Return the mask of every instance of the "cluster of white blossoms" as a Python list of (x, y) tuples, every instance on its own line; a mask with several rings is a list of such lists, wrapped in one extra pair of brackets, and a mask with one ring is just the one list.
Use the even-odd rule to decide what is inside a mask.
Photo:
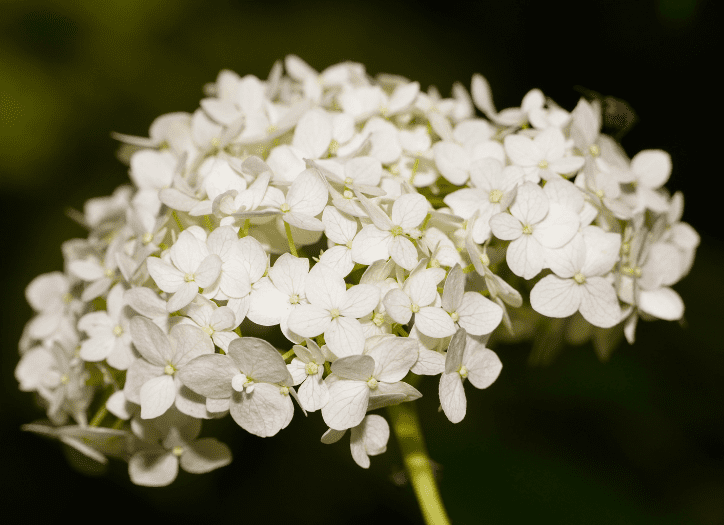
[[(271, 437), (289, 425), (297, 404), (304, 415), (319, 411), (328, 428), (321, 441), (332, 444), (350, 428), (352, 458), (363, 467), (386, 449), (390, 429), (385, 418), (370, 411), (420, 398), (416, 376), (439, 376), (439, 402), (445, 417), (457, 424), (466, 414), (465, 380), (480, 390), (492, 385), (502, 369), (501, 360), (486, 344), (495, 330), (527, 337), (546, 319), (572, 317), (579, 332), (612, 334), (618, 328), (632, 343), (637, 319), (681, 320), (685, 305), (671, 286), (689, 272), (700, 237), (682, 221), (683, 199), (663, 189), (672, 169), (669, 154), (659, 150), (643, 150), (630, 159), (611, 137), (601, 133), (600, 105), (583, 100), (569, 113), (534, 88), (518, 107), (496, 112), (486, 79), (475, 74), (470, 93), (456, 83), (451, 99), (399, 76), (369, 77), (360, 63), (341, 63), (319, 73), (294, 55), (274, 65), (267, 81), (223, 70), (194, 113), (171, 113), (154, 120), (147, 138), (115, 134), (130, 165), (131, 186), (120, 187), (112, 196), (89, 200), (77, 218), (89, 229), (89, 237), (64, 243), (65, 271), (40, 275), (27, 286), (26, 297), (36, 314), (24, 329), (16, 374), (21, 390), (37, 392), (51, 422), (25, 427), (59, 439), (101, 462), (108, 455), (126, 458), (133, 483), (156, 486), (172, 483), (180, 468), (198, 474), (230, 463), (230, 449), (212, 437), (198, 439), (202, 420), (230, 416), (249, 434)], [(261, 327), (277, 327), (289, 343), (279, 348), (255, 336)]]

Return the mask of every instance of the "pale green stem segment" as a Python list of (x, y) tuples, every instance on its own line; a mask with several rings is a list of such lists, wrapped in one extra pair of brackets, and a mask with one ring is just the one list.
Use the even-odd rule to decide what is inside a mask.
[(239, 233), (239, 237), (242, 238), (247, 236), (250, 228), (250, 223), (251, 225), (250, 219), (246, 219), (244, 222), (243, 229), (241, 229)]
[(172, 213), (172, 215), (180, 231), (183, 231), (184, 229), (183, 225), (180, 220), (175, 210), (173, 210)]
[(295, 354), (294, 349), (290, 349), (290, 350), (282, 355), (282, 357), (285, 361), (288, 359), (289, 359), (296, 355)]
[(298, 257), (298, 255), (292, 236), (291, 227), (288, 222), (284, 222), (286, 234), (291, 254), (296, 257)]
[(474, 271), (475, 271), (475, 266), (472, 264), (469, 265), (462, 270), (464, 274), (470, 273)]
[(104, 395), (102, 404), (93, 417), (89, 423), (89, 426), (94, 427), (98, 427), (108, 413), (106, 406), (107, 401), (115, 390), (111, 389)]
[(392, 428), (399, 445), (407, 472), (423, 515), (426, 525), (449, 525), (450, 523), (437, 487), (425, 445), (415, 406), (411, 403), (404, 403), (388, 407), (388, 411)]

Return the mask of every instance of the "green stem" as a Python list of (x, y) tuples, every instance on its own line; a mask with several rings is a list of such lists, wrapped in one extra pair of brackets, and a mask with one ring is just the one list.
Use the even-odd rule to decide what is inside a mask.
[(290, 251), (293, 256), (298, 257), (298, 255), (293, 239), (291, 230), (291, 226), (285, 220), (284, 225), (285, 223), (285, 229), (288, 242), (290, 249)]
[(250, 228), (250, 223), (251, 225), (250, 219), (245, 219), (243, 226), (239, 233), (239, 237), (242, 238), (247, 236)]
[(431, 525), (450, 525), (449, 520), (439, 493), (426, 449), (421, 429), (414, 405), (410, 403), (404, 403), (388, 407), (388, 413), (390, 417), (392, 429), (397, 439), (401, 451), (408, 476), (412, 483), (415, 494), (426, 524)]

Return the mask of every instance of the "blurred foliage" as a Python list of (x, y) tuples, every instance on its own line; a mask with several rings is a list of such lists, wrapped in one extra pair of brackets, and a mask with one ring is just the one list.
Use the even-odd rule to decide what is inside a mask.
[(718, 328), (723, 293), (719, 267), (724, 254), (718, 235), (715, 196), (701, 185), (720, 170), (711, 159), (719, 137), (707, 131), (712, 126), (710, 89), (717, 69), (710, 66), (719, 36), (717, 18), (706, 2), (592, 2), (568, 12), (538, 2), (329, 2), (59, 1), (5, 0), (0, 3), (0, 204), (10, 222), (3, 230), (2, 376), (4, 393), (1, 409), (5, 458), (0, 491), (28, 523), (71, 512), (76, 516), (187, 520), (226, 519), (328, 524), (377, 522), (420, 523), (411, 487), (394, 484), (404, 478), (394, 442), (365, 472), (352, 463), (346, 439), (330, 447), (318, 443), (324, 427), (320, 417), (296, 415), (290, 427), (271, 440), (258, 439), (221, 420), (205, 427), (233, 446), (234, 464), (206, 477), (184, 474), (168, 489), (151, 490), (130, 486), (123, 464), (111, 462), (108, 475), (94, 479), (74, 472), (56, 445), (19, 431), (20, 425), (42, 416), (29, 394), (19, 392), (12, 374), (20, 332), (32, 313), (22, 297), (25, 286), (36, 275), (62, 268), (61, 241), (86, 234), (62, 214), (68, 205), (79, 209), (89, 197), (109, 194), (127, 180), (127, 168), (117, 161), (110, 131), (144, 135), (155, 116), (173, 111), (194, 111), (203, 88), (223, 67), (265, 78), (274, 61), (294, 52), (319, 69), (343, 60), (362, 61), (371, 73), (394, 72), (449, 93), (454, 80), (467, 86), (474, 71), (487, 76), (498, 108), (516, 106), (527, 91), (536, 86), (566, 109), (572, 109), (580, 95), (572, 88), (579, 84), (632, 110), (639, 119), (623, 140), (629, 155), (650, 147), (670, 151), (675, 168), (669, 186), (686, 194), (685, 219), (706, 234), (691, 275), (677, 287), (687, 304), (687, 326), (661, 322), (641, 324), (636, 346), (619, 348), (604, 366), (589, 345), (567, 348), (548, 368), (527, 366), (528, 347), (496, 347), (505, 367), (499, 380), (486, 391), (468, 393), (468, 417), (455, 427), (437, 413), (437, 382), (423, 382), (420, 409), (432, 457), (438, 462), (443, 496), (454, 523), (552, 523), (623, 524), (724, 523), (724, 358)]

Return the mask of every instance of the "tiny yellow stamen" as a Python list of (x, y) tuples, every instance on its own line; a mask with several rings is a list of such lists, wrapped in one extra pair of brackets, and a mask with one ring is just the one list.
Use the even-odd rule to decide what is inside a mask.
[(586, 279), (584, 275), (582, 273), (578, 272), (573, 277), (574, 281), (578, 284), (581, 285), (585, 283)]
[(312, 362), (310, 362), (306, 364), (305, 369), (307, 374), (310, 375), (315, 375), (318, 373), (319, 367), (316, 363)]
[(116, 325), (113, 329), (113, 333), (115, 337), (120, 337), (123, 333), (123, 329), (120, 325)]
[(459, 315), (456, 311), (449, 314), (453, 321), (456, 322), (459, 320)]
[(171, 364), (167, 364), (164, 369), (164, 373), (168, 375), (172, 375), (174, 374), (176, 370), (175, 369)]
[(339, 317), (340, 315), (340, 313), (338, 309), (337, 308), (333, 308), (330, 312), (332, 319), (335, 319)]
[(367, 383), (368, 387), (372, 390), (376, 390), (378, 387), (378, 382), (375, 377), (370, 377), (367, 381)]
[(489, 201), (492, 203), (499, 203), (504, 195), (502, 191), (497, 189), (495, 189), (490, 191), (489, 197)]
[(179, 457), (183, 454), (184, 450), (183, 447), (179, 446), (175, 446), (172, 450), (172, 454), (177, 457)]

